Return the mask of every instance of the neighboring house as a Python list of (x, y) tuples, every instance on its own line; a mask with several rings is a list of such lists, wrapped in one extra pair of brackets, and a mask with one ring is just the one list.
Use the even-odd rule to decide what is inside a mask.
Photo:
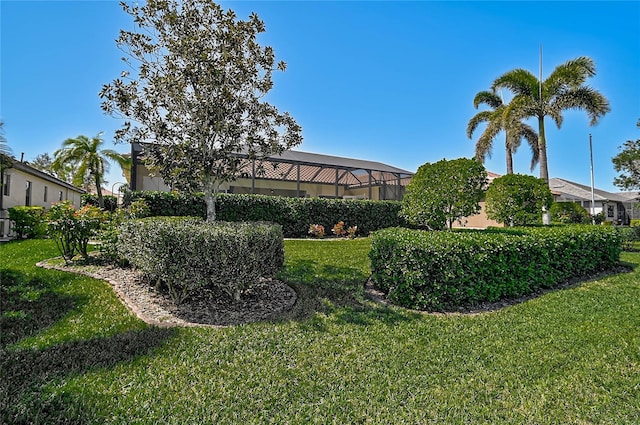
[(17, 206), (40, 206), (48, 208), (55, 202), (70, 200), (76, 207), (80, 206), (81, 196), (85, 191), (32, 167), (25, 163), (14, 160), (12, 166), (4, 170), (0, 198), (0, 237), (7, 237), (11, 233), (8, 209)]
[[(488, 218), (486, 214), (486, 203), (484, 199), (480, 203), (480, 207), (481, 209), (479, 213), (475, 215), (466, 217), (462, 220), (462, 223), (456, 221), (452, 227), (458, 228), (463, 227), (467, 228), (484, 229), (488, 227), (504, 227), (504, 225), (494, 220)], [(500, 175), (489, 171), (487, 171), (487, 186), (496, 178), (500, 177)]]
[[(276, 195), (294, 197), (314, 197), (381, 200), (402, 200), (406, 186), (414, 173), (382, 163), (377, 162), (289, 150), (280, 155), (272, 156), (265, 160), (252, 162), (248, 161), (244, 169), (242, 178), (221, 187), (221, 191), (231, 193)], [(152, 175), (141, 159), (144, 153), (140, 145), (134, 144), (132, 152), (134, 166), (131, 175), (127, 180), (132, 190), (168, 191), (172, 189), (160, 177)]]
[(639, 198), (637, 193), (613, 193), (594, 188), (594, 204), (592, 210), (592, 198), (591, 187), (563, 179), (557, 178), (552, 178), (549, 182), (551, 190), (560, 194), (554, 198), (559, 202), (577, 202), (582, 206), (591, 214), (598, 214), (603, 212), (606, 220), (617, 224), (628, 225), (633, 213), (637, 216), (639, 211), (633, 208), (638, 202)]

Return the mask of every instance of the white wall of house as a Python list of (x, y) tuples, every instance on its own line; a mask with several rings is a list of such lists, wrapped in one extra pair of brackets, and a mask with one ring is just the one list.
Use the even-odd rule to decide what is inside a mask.
[(69, 200), (78, 208), (80, 208), (82, 191), (54, 178), (45, 178), (38, 171), (30, 172), (30, 167), (18, 165), (5, 170), (4, 183), (0, 191), (2, 198), (2, 210), (0, 210), (0, 237), (5, 237), (11, 234), (8, 209), (17, 206), (41, 206), (48, 210), (54, 202)]

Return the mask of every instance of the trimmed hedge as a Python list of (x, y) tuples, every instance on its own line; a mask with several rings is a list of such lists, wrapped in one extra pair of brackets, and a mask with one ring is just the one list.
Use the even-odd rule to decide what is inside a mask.
[[(118, 205), (118, 197), (111, 195), (103, 195), (104, 206), (104, 210), (108, 211), (113, 212), (117, 209)], [(97, 207), (99, 207), (98, 195), (94, 194), (82, 194), (81, 197), (81, 206), (90, 205)]]
[[(216, 215), (218, 220), (231, 222), (248, 221), (263, 221), (281, 224), (284, 237), (306, 238), (310, 224), (321, 224), (326, 229), (330, 229), (340, 221), (344, 222), (345, 227), (358, 226), (358, 235), (367, 236), (370, 232), (389, 227), (404, 226), (405, 222), (399, 216), (402, 203), (395, 201), (379, 201), (312, 198), (296, 198), (262, 195), (234, 194), (218, 194), (216, 206)], [(188, 216), (207, 217), (203, 194), (191, 194), (171, 192), (134, 191), (125, 193), (125, 206), (136, 200), (144, 200), (149, 207), (151, 216)]]
[(614, 229), (601, 226), (562, 226), (564, 227), (516, 229), (507, 232), (495, 229), (485, 231), (431, 232), (398, 228), (387, 229), (374, 233), (370, 255), (373, 281), (393, 302), (406, 307), (429, 310), (448, 310), (485, 301), (495, 301), (502, 298), (515, 297), (532, 293), (540, 288), (551, 288), (570, 279), (613, 268), (618, 264), (621, 247), (620, 234)]
[(220, 292), (239, 301), (241, 292), (260, 279), (273, 277), (284, 266), (284, 245), (281, 226), (263, 223), (230, 223), (226, 222), (204, 223), (200, 218), (170, 217), (154, 217), (127, 221), (120, 226), (117, 245), (119, 254), (133, 265), (141, 270), (154, 281), (164, 285), (175, 302), (180, 303), (197, 291), (205, 288), (216, 292)]
[(44, 207), (38, 206), (17, 206), (15, 207), (8, 208), (9, 218), (13, 223), (12, 230), (15, 232), (18, 239), (31, 238), (42, 236), (46, 233), (46, 216)]

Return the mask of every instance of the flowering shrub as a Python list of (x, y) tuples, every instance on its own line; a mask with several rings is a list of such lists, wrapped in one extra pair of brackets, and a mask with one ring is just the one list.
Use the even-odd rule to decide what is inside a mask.
[(345, 229), (345, 225), (343, 221), (339, 221), (338, 223), (333, 226), (332, 231), (333, 234), (339, 237), (345, 236), (347, 232)]
[(323, 225), (319, 224), (311, 224), (309, 228), (308, 233), (313, 236), (319, 238), (323, 238), (325, 233), (325, 229)]
[(76, 253), (80, 253), (84, 259), (88, 257), (87, 249), (90, 238), (96, 236), (104, 219), (103, 212), (97, 207), (88, 204), (76, 211), (73, 205), (70, 201), (63, 201), (53, 205), (49, 211), (48, 234), (55, 241), (59, 251), (65, 260), (70, 261)]
[(53, 204), (48, 213), (49, 220), (48, 225), (48, 235), (54, 240), (59, 251), (65, 260), (70, 261), (76, 253), (76, 246), (73, 231), (75, 224), (75, 220), (74, 216), (75, 210), (73, 204), (69, 201), (58, 202)]

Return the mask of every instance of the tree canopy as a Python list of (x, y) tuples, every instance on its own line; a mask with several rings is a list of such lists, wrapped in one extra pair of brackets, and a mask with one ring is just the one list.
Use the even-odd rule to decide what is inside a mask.
[(596, 125), (600, 117), (610, 111), (609, 103), (605, 96), (593, 88), (585, 84), (588, 78), (595, 76), (595, 65), (592, 59), (585, 57), (578, 57), (556, 67), (552, 73), (543, 81), (525, 69), (517, 69), (507, 72), (496, 79), (492, 85), (492, 90), (505, 88), (511, 91), (514, 96), (510, 102), (507, 111), (507, 115), (511, 115), (519, 119), (533, 117), (538, 119), (538, 141), (540, 172), (540, 176), (546, 183), (549, 179), (547, 153), (547, 142), (545, 132), (545, 117), (551, 117), (559, 128), (562, 124), (564, 111), (573, 109), (584, 110), (590, 119), (590, 125)]
[[(623, 143), (623, 145), (619, 147), (620, 151), (612, 160), (615, 171), (621, 173), (619, 176), (614, 179), (614, 185), (615, 185), (625, 190), (636, 190), (640, 191), (640, 139), (634, 140), (636, 141), (629, 140)], [(640, 118), (637, 124), (638, 129), (640, 127)]]
[(247, 161), (258, 160), (284, 151), (302, 143), (301, 128), (289, 113), (281, 113), (264, 99), (273, 86), (272, 73), (286, 70), (285, 62), (276, 62), (273, 48), (259, 45), (257, 36), (265, 31), (265, 25), (254, 12), (246, 21), (238, 20), (233, 10), (224, 10), (212, 0), (149, 0), (142, 6), (122, 4), (124, 11), (134, 17), (136, 31), (121, 31), (116, 43), (126, 54), (124, 60), (128, 68), (121, 77), (104, 86), (100, 94), (103, 99), (102, 107), (105, 112), (125, 119), (123, 127), (116, 132), (116, 141), (143, 143), (148, 166), (157, 171), (167, 183), (184, 189), (204, 191), (208, 220), (215, 220), (215, 197), (223, 183), (237, 180)]
[(91, 177), (95, 186), (100, 208), (104, 208), (104, 202), (102, 194), (102, 187), (104, 174), (109, 170), (109, 160), (115, 161), (124, 169), (128, 166), (129, 162), (120, 154), (114, 150), (101, 148), (104, 142), (102, 138), (102, 132), (92, 138), (82, 135), (72, 138), (66, 139), (63, 143), (62, 148), (54, 152), (54, 160), (52, 164), (52, 170), (60, 172), (67, 172), (70, 166), (74, 171), (72, 183), (77, 186), (82, 186), (87, 176)]
[(414, 225), (436, 230), (447, 228), (451, 229), (455, 221), (460, 221), (465, 217), (480, 213), (479, 203), (482, 199), (487, 179), (487, 174), (485, 168), (479, 161), (465, 158), (460, 158), (453, 160), (442, 160), (435, 163), (426, 163), (419, 168), (407, 186), (403, 200), (401, 213), (408, 222)]
[(483, 103), (492, 109), (479, 112), (470, 119), (467, 128), (467, 136), (471, 139), (474, 132), (481, 123), (487, 123), (486, 127), (476, 142), (475, 158), (484, 163), (486, 157), (491, 157), (494, 140), (502, 130), (505, 134), (506, 167), (507, 174), (513, 174), (513, 155), (520, 146), (523, 138), (527, 141), (532, 151), (531, 170), (535, 167), (538, 162), (539, 153), (538, 142), (538, 137), (534, 129), (513, 114), (507, 115), (508, 105), (503, 102), (502, 98), (492, 91), (482, 91), (476, 94), (473, 102), (476, 109)]
[(547, 183), (542, 179), (527, 175), (515, 174), (501, 176), (493, 180), (486, 191), (486, 213), (489, 218), (509, 226), (526, 226), (542, 223), (542, 210), (550, 207), (554, 200)]

